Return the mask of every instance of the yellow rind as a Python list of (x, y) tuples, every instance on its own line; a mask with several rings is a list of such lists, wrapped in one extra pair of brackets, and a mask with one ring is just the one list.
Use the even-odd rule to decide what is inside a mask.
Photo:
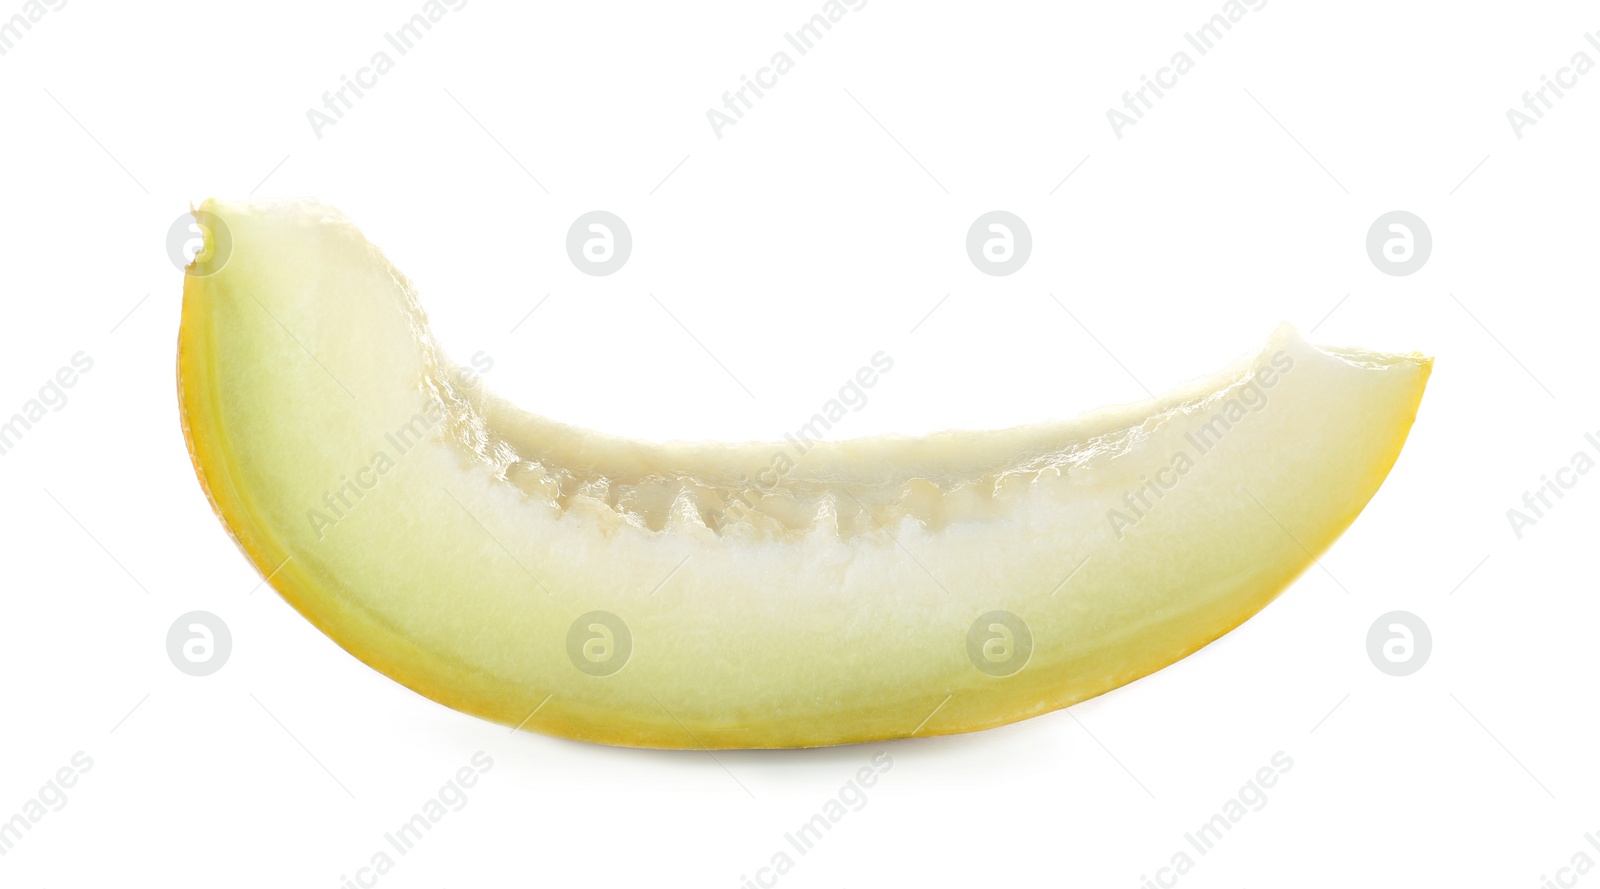
[[(335, 642), (368, 665), (432, 700), (504, 725), (534, 729), (547, 734), (622, 746), (673, 748), (790, 747), (856, 743), (896, 737), (943, 735), (981, 730), (1069, 706), (1137, 679), (1192, 653), (1245, 621), (1286, 587), (1350, 525), (1393, 468), (1419, 406), (1433, 360), (1419, 356), (1387, 356), (1389, 360), (1412, 362), (1419, 370), (1410, 403), (1395, 406), (1395, 429), (1367, 466), (1365, 478), (1351, 480), (1369, 494), (1327, 518), (1318, 536), (1296, 540), (1306, 555), (1257, 580), (1252, 593), (1240, 596), (1235, 609), (1213, 623), (1208, 631), (1165, 648), (1129, 652), (1112, 673), (1071, 693), (1052, 692), (1049, 677), (1025, 676), (1036, 692), (1012, 692), (1004, 708), (951, 691), (937, 721), (907, 703), (889, 705), (874, 713), (858, 710), (854, 721), (813, 718), (754, 721), (747, 725), (708, 723), (689, 726), (663, 706), (660, 712), (633, 711), (599, 717), (583, 703), (554, 692), (547, 698), (416, 643), (366, 609), (348, 606), (326, 592), (327, 579), (308, 569), (263, 519), (250, 491), (237, 484), (247, 449), (231, 441), (219, 407), (228, 385), (217, 377), (206, 300), (213, 278), (186, 277), (177, 369), (180, 417), (191, 459), (209, 502), (242, 551), (286, 601)], [(208, 201), (201, 208), (224, 215), (229, 211)], [(936, 680), (927, 709), (939, 703)], [(534, 707), (538, 708), (537, 724), (528, 724)]]

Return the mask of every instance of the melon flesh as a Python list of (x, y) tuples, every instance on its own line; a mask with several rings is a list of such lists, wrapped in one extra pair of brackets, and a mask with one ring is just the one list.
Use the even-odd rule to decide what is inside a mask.
[[(198, 475), (217, 512), (252, 562), (290, 604), (354, 656), (427, 697), (486, 719), (553, 735), (621, 745), (675, 748), (799, 747), (981, 730), (1069, 706), (1167, 666), (1231, 630), (1272, 600), (1357, 517), (1396, 461), (1421, 400), (1432, 359), (1311, 346), (1285, 326), (1249, 359), (1164, 397), (1063, 421), (1002, 430), (808, 443), (650, 443), (613, 437), (530, 414), (470, 384), (435, 344), (412, 286), (339, 212), (313, 202), (205, 203), (231, 232), (231, 253), (216, 273), (186, 278), (178, 379), (184, 427)], [(776, 454), (794, 463), (773, 473)]]

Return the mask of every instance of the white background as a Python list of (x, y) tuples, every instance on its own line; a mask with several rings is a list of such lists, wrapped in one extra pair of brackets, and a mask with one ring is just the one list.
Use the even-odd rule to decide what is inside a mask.
[[(1580, 2), (1509, 6), (1266, 3), (1201, 58), (1182, 39), (1223, 4), (872, 3), (850, 13), (720, 140), (705, 115), (822, 3), (466, 4), (400, 57), (383, 40), (422, 3), (70, 3), (47, 14), (0, 58), (0, 416), (9, 417), (80, 350), (95, 366), (0, 462), (5, 619), (0, 620), (0, 820), (19, 812), (78, 750), (95, 765), (0, 861), (3, 886), (116, 885), (138, 874), (169, 886), (340, 886), (478, 750), (495, 766), (380, 886), (742, 885), (877, 752), (894, 767), (778, 885), (1142, 885), (1279, 750), (1294, 767), (1178, 886), (1541, 886), (1600, 833), (1594, 544), (1600, 475), (1588, 476), (1519, 540), (1505, 514), (1600, 431), (1594, 367), (1598, 72), (1586, 76), (1518, 139), (1505, 112), (1582, 49), (1600, 17)], [(492, 355), (491, 385), (535, 411), (587, 426), (655, 438), (774, 438), (802, 423), (876, 350), (896, 363), (838, 435), (1011, 425), (1158, 392), (1255, 348), (1281, 319), (1325, 342), (1437, 355), (1436, 371), (1409, 444), (1384, 489), (1326, 557), (1257, 618), (1187, 661), (1074, 709), (976, 735), (805, 752), (652, 752), (602, 748), (509, 731), (427, 702), (352, 659), (279, 600), (229, 541), (194, 481), (177, 420), (173, 367), (182, 275), (166, 258), (165, 232), (192, 200), (249, 194), (318, 197), (346, 211), (417, 285), (452, 353)], [(617, 275), (582, 276), (564, 255), (566, 227), (590, 209), (615, 211), (631, 226), (635, 253)], [(967, 226), (992, 208), (1018, 213), (1033, 231), (1033, 257), (1011, 277), (981, 275), (964, 253)], [(194, 608), (215, 612), (233, 629), (233, 656), (213, 677), (187, 677), (167, 661), (167, 627)], [(1417, 213), (1433, 231), (1432, 259), (1408, 278), (1380, 274), (1363, 248), (1372, 220), (1395, 208)], [(1378, 614), (1411, 610), (1432, 627), (1433, 655), (1415, 676), (1387, 677), (1368, 660), (1364, 637)], [(1197, 56), (1193, 70), (1118, 140), (1105, 113), (1182, 48)], [(396, 67), (318, 139), (305, 114), (383, 48)]]

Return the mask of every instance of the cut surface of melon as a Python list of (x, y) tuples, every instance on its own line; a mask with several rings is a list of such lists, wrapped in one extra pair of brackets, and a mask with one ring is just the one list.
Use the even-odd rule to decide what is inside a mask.
[(673, 748), (803, 747), (980, 730), (1066, 707), (1163, 668), (1224, 634), (1265, 606), (1351, 523), (1389, 473), (1414, 419), (1432, 364), (1426, 357), (1313, 347), (1282, 327), (1259, 354), (1162, 398), (1019, 429), (802, 443), (656, 444), (613, 437), (532, 415), (489, 394), (439, 351), (411, 285), (340, 213), (311, 201), (203, 204), (230, 232), (231, 252), (219, 269), (186, 277), (178, 366), (183, 425), (197, 472), (213, 506), (251, 561), (290, 604), (357, 658), (424, 695), (460, 710), (522, 729), (611, 744)]

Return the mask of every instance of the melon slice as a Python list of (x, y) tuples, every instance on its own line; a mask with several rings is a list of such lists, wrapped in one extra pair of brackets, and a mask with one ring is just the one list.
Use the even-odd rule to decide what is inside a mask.
[[(195, 469), (216, 511), (248, 557), (287, 601), (355, 657), (429, 698), (488, 720), (554, 735), (619, 745), (705, 749), (815, 746), (981, 730), (1066, 707), (1168, 666), (1229, 631), (1266, 605), (1355, 519), (1396, 461), (1421, 400), (1432, 359), (1311, 346), (1285, 327), (1257, 355), (1164, 397), (1059, 422), (983, 432), (788, 444), (658, 444), (613, 437), (530, 414), (470, 384), (436, 346), (411, 285), (340, 213), (314, 202), (205, 203), (232, 235), (225, 263), (186, 278), (178, 366), (182, 420)], [(794, 465), (773, 474), (776, 454), (788, 454)]]

